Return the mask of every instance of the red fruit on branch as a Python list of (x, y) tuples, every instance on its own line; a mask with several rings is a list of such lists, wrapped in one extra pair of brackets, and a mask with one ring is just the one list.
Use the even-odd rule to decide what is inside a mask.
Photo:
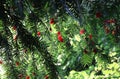
[(49, 76), (47, 75), (46, 74), (45, 79), (49, 79)]
[(57, 34), (60, 35), (61, 34), (58, 30)]
[(30, 79), (30, 76), (26, 76), (26, 79)]
[(96, 18), (99, 18), (103, 15), (99, 12), (96, 13)]
[(50, 20), (50, 24), (55, 24), (54, 18), (51, 18)]
[(14, 26), (12, 28), (13, 30), (17, 30), (15, 29), (18, 27)]
[(39, 36), (42, 34), (38, 31), (37, 34)]
[(63, 42), (63, 37), (60, 35), (58, 35), (58, 40), (61, 42)]
[(0, 60), (0, 64), (3, 64), (2, 60)]
[(89, 37), (89, 39), (92, 39), (92, 34), (90, 34)]
[(81, 35), (85, 33), (85, 30), (83, 29), (81, 29), (80, 32)]
[(19, 66), (21, 64), (18, 62), (16, 62), (16, 66)]

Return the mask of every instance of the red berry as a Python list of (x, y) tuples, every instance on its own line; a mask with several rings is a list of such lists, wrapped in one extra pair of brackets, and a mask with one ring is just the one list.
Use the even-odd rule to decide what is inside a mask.
[(92, 34), (91, 35), (90, 33), (89, 38), (92, 39)]
[(45, 79), (49, 79), (49, 76), (47, 75), (46, 74)]
[(53, 18), (50, 19), (50, 24), (55, 24), (55, 23)]
[(83, 29), (81, 29), (80, 32), (81, 35), (85, 33), (85, 30)]
[(41, 33), (38, 31), (37, 34), (39, 37)]
[(26, 76), (26, 79), (30, 79), (30, 76)]
[(60, 35), (61, 34), (58, 30), (57, 34)]
[(21, 64), (18, 62), (16, 62), (16, 66), (19, 66)]
[(13, 30), (17, 30), (15, 29), (18, 27), (14, 26), (12, 28)]
[(58, 35), (58, 40), (61, 42), (63, 42), (63, 39), (61, 35)]
[(0, 64), (3, 64), (2, 60), (0, 60)]
[(96, 18), (99, 18), (103, 15), (99, 12), (96, 13)]

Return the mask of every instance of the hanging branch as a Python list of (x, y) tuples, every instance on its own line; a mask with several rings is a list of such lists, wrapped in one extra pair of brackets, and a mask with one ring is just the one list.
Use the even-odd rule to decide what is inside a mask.
[(14, 16), (14, 22), (17, 27), (18, 37), (20, 40), (24, 45), (25, 46), (29, 48), (31, 49), (29, 50), (33, 50), (35, 46), (36, 49), (37, 47), (37, 49), (40, 53), (42, 57), (44, 60), (44, 62), (43, 62), (46, 67), (46, 68), (49, 72), (50, 76), (51, 79), (58, 79), (58, 73), (57, 68), (54, 63), (52, 57), (48, 51), (47, 52), (47, 47), (44, 42), (41, 41), (41, 42), (36, 38), (32, 36), (32, 34), (27, 31), (27, 30), (23, 28), (23, 24), (20, 22), (16, 16)]
[[(24, 30), (23, 25), (20, 21), (21, 18), (17, 15), (15, 14), (16, 15), (13, 14), (11, 15), (8, 10), (6, 11), (7, 15), (4, 14), (5, 16), (6, 17), (2, 18), (2, 19), (4, 23), (6, 19), (7, 21), (7, 19), (13, 22), (17, 29), (16, 30), (18, 34), (18, 38), (21, 40), (22, 44), (25, 44), (23, 45), (27, 47), (31, 50), (34, 50), (32, 49), (37, 48), (40, 54), (44, 60), (44, 62), (43, 62), (46, 67), (46, 68), (48, 71), (50, 75), (50, 79), (58, 79), (58, 73), (57, 68), (54, 63), (52, 57), (48, 51), (47, 50), (47, 45), (46, 47), (44, 42), (40, 42), (37, 38), (33, 37), (31, 33), (29, 33), (25, 28)], [(10, 56), (12, 56), (12, 54), (10, 54), (10, 51), (6, 50), (7, 54), (6, 52), (6, 56), (10, 57), (6, 60), (14, 61), (13, 60)], [(1, 14), (3, 12), (4, 13), (5, 10), (1, 11)], [(13, 65), (12, 67), (11, 65), (12, 68), (10, 69), (14, 69)], [(9, 15), (9, 19), (7, 16), (8, 15)], [(16, 74), (14, 76), (16, 77)], [(4, 5), (3, 8), (4, 10)], [(16, 78), (14, 78), (16, 79), (18, 78)], [(7, 48), (8, 50), (8, 47)]]
[(10, 73), (8, 75), (9, 78), (12, 78), (17, 79), (17, 75), (15, 71), (16, 71), (13, 65), (13, 55), (10, 48), (11, 46), (9, 44), (7, 40), (7, 38), (3, 37), (0, 33), (0, 46), (3, 48), (5, 48), (5, 53), (4, 51), (5, 55), (4, 61), (5, 60), (7, 66), (6, 66), (8, 69)]

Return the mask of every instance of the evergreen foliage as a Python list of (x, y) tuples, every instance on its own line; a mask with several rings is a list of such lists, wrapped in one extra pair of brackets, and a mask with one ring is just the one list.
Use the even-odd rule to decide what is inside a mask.
[(105, 78), (110, 79), (119, 79), (120, 77), (120, 22), (119, 17), (120, 19), (120, 9), (119, 0), (46, 0), (42, 1), (38, 0), (0, 0), (0, 66), (5, 70), (5, 74), (1, 75), (1, 72), (0, 75), (1, 79), (59, 79), (100, 79)]

